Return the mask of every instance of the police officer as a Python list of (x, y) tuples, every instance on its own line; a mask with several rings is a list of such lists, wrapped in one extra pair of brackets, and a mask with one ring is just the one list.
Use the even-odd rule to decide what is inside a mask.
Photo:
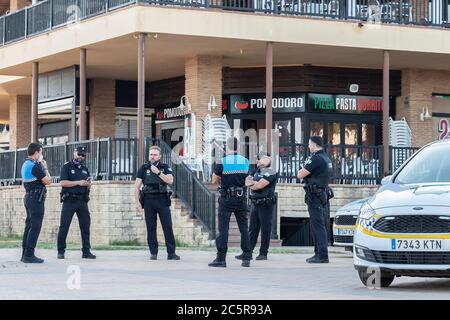
[(217, 258), (208, 265), (211, 267), (226, 267), (226, 255), (228, 247), (228, 241), (229, 225), (231, 214), (234, 213), (236, 218), (241, 235), (242, 263), (242, 267), (249, 267), (252, 257), (252, 253), (249, 236), (246, 197), (246, 192), (245, 181), (249, 171), (249, 160), (237, 153), (238, 147), (238, 140), (232, 137), (227, 140), (227, 155), (215, 166), (212, 181), (213, 185), (220, 182), (219, 213), (218, 212), (219, 225), (219, 233), (216, 240), (217, 254)]
[(57, 241), (58, 259), (65, 259), (66, 239), (74, 213), (76, 213), (78, 218), (82, 242), (82, 258), (87, 259), (96, 259), (95, 255), (90, 252), (90, 226), (91, 222), (89, 208), (88, 210), (89, 193), (91, 185), (91, 180), (89, 171), (83, 162), (86, 158), (86, 148), (82, 146), (78, 146), (75, 151), (73, 160), (64, 164), (61, 169), (60, 178), (60, 184), (62, 188), (60, 196), (61, 196), (62, 207), (60, 224)]
[(325, 207), (328, 202), (328, 186), (332, 169), (332, 164), (330, 159), (323, 149), (323, 139), (319, 136), (311, 136), (309, 142), (309, 149), (312, 155), (307, 160), (303, 168), (298, 173), (298, 179), (304, 180), (305, 202), (307, 205), (310, 218), (310, 223), (315, 249), (315, 255), (307, 260), (308, 263), (328, 263), (328, 241), (325, 217)]
[(42, 225), (45, 210), (44, 206), (46, 195), (46, 186), (51, 184), (51, 180), (46, 161), (43, 158), (43, 151), (42, 146), (38, 143), (31, 143), (27, 149), (28, 159), (23, 163), (21, 171), (22, 181), (26, 192), (25, 194), (24, 201), (27, 217), (26, 217), (22, 248), (23, 248), (21, 261), (25, 263), (42, 263), (45, 261), (35, 256), (35, 249)]
[(161, 162), (161, 149), (157, 146), (151, 146), (149, 153), (149, 161), (139, 168), (136, 178), (135, 187), (136, 209), (138, 212), (144, 209), (147, 232), (147, 240), (151, 255), (150, 260), (157, 260), (158, 249), (157, 232), (157, 215), (159, 215), (164, 234), (168, 260), (180, 260), (180, 258), (175, 252), (175, 239), (173, 231), (170, 207), (171, 202), (170, 197), (171, 194), (166, 187), (173, 184), (173, 179), (172, 170), (168, 165)]
[[(270, 243), (270, 239), (274, 207), (276, 203), (275, 189), (278, 177), (278, 173), (271, 166), (271, 158), (269, 153), (259, 153), (257, 157), (257, 168), (253, 175), (248, 176), (246, 180), (246, 185), (250, 190), (250, 198), (252, 203), (252, 207), (250, 217), (250, 228), (249, 226), (251, 248), (252, 252), (256, 246), (260, 230), (261, 230), (261, 245), (259, 254), (256, 258), (256, 260), (267, 260), (268, 251)], [(238, 255), (236, 259), (242, 259), (242, 255)]]

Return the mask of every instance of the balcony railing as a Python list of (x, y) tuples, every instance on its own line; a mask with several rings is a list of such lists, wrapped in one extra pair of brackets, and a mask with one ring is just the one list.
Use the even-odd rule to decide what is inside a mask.
[(47, 0), (13, 13), (0, 17), (0, 46), (7, 44), (63, 26), (71, 24), (97, 15), (104, 14), (122, 7), (134, 5), (153, 5), (181, 7), (213, 8), (234, 11), (240, 11), (264, 14), (303, 16), (331, 19), (365, 21), (373, 23), (387, 23), (450, 27), (450, 0)]

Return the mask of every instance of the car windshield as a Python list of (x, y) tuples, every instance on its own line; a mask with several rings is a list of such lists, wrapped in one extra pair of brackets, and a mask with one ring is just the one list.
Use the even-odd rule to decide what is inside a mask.
[(450, 143), (437, 143), (429, 146), (423, 149), (410, 160), (400, 172), (395, 179), (394, 183), (405, 184), (437, 183), (450, 183)]

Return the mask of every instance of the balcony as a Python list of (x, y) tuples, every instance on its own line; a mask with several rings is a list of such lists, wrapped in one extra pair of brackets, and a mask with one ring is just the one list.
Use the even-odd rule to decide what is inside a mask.
[(0, 46), (2, 46), (83, 20), (128, 6), (141, 5), (154, 5), (168, 7), (190, 7), (206, 9), (218, 9), (259, 14), (298, 16), (322, 19), (350, 20), (371, 23), (415, 25), (449, 28), (450, 5), (449, 0), (48, 0), (13, 13), (0, 17)]

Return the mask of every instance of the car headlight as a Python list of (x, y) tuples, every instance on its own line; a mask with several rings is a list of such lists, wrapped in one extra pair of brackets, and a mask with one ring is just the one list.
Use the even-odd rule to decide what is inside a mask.
[(364, 228), (371, 230), (372, 227), (376, 220), (375, 214), (376, 216), (376, 214), (373, 208), (367, 202), (361, 207), (360, 212), (358, 218), (357, 224)]
[(374, 217), (375, 213), (374, 209), (366, 202), (366, 204), (365, 202), (361, 208), (360, 207), (359, 219), (364, 220), (368, 220)]

